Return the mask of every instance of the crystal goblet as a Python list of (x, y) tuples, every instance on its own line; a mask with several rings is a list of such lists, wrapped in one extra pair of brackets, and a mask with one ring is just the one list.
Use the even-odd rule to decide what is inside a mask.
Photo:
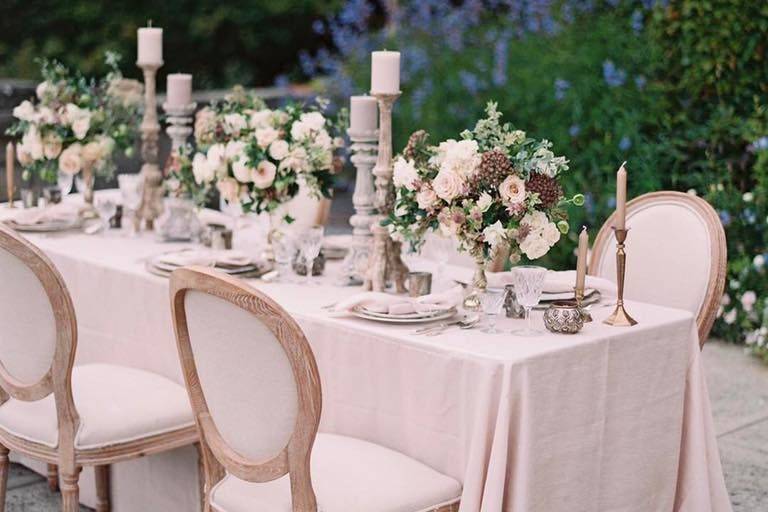
[(537, 336), (544, 333), (542, 331), (534, 329), (532, 324), (531, 311), (539, 302), (543, 290), (547, 269), (537, 266), (518, 266), (513, 269), (514, 287), (515, 292), (518, 303), (524, 308), (526, 324), (526, 328), (512, 331), (512, 335), (523, 336)]
[(485, 318), (486, 324), (480, 331), (491, 334), (497, 334), (502, 332), (496, 329), (496, 324), (497, 318), (501, 312), (506, 294), (505, 289), (487, 289), (479, 294), (480, 301)]

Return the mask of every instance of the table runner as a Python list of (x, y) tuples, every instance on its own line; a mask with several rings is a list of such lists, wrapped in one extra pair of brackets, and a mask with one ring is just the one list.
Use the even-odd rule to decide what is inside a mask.
[[(384, 325), (351, 318), (329, 318), (321, 306), (356, 292), (356, 288), (251, 282), (281, 303), (300, 322), (315, 352), (322, 379), (324, 402), (321, 430), (363, 438), (394, 448), (463, 482), (462, 511), (729, 511), (700, 360), (694, 320), (688, 312), (631, 302), (628, 307), (641, 324), (630, 329), (611, 328), (599, 322), (611, 311), (606, 307), (593, 312), (597, 320), (575, 336), (551, 335), (528, 339), (457, 330), (432, 338), (412, 334), (413, 326)], [(182, 382), (171, 326), (166, 279), (146, 273), (144, 259), (180, 244), (160, 244), (148, 235), (133, 239), (114, 233), (104, 236), (64, 234), (30, 236), (57, 264), (73, 296), (80, 330), (77, 362), (106, 362), (148, 369)], [(189, 448), (115, 466), (113, 477), (114, 511), (196, 510), (197, 485), (194, 449)], [(84, 482), (83, 501), (92, 504), (92, 489)], [(498, 327), (507, 330), (517, 321), (503, 320)]]

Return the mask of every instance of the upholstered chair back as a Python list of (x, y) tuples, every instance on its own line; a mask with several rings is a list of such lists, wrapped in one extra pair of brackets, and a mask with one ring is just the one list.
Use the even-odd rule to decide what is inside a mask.
[(77, 333), (74, 308), (63, 280), (48, 258), (28, 241), (7, 227), (0, 226), (0, 325), (0, 386), (3, 392), (0, 401), (4, 402), (10, 397), (25, 401), (38, 401), (54, 393), (59, 421), (67, 423), (60, 428), (60, 437), (63, 431), (70, 433), (77, 428), (77, 414), (74, 408), (71, 392), (71, 373), (75, 353)]
[[(705, 341), (716, 315), (725, 280), (726, 266), (726, 247), (724, 231), (717, 214), (707, 202), (693, 195), (676, 192), (666, 191), (646, 194), (629, 202), (627, 209), (627, 227), (629, 231), (626, 243), (627, 260), (625, 286), (625, 298), (687, 310), (696, 315), (701, 343)], [(614, 220), (613, 216), (606, 221), (595, 240), (589, 273), (616, 281), (615, 239), (612, 228)]]
[(256, 482), (270, 481), (290, 472), (292, 481), (304, 482), (311, 493), (308, 463), (321, 411), (321, 390), (315, 359), (301, 330), (294, 320), (273, 300), (240, 281), (208, 269), (191, 267), (176, 270), (171, 276), (171, 299), (178, 347), (190, 399), (205, 448), (227, 471), (241, 479)]

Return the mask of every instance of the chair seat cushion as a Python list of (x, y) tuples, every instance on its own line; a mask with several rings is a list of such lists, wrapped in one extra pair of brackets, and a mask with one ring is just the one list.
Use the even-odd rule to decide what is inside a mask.
[[(425, 465), (398, 452), (364, 441), (349, 437), (327, 434), (318, 434), (312, 451), (311, 464), (312, 481), (318, 503), (318, 510), (324, 512), (415, 512), (430, 511), (439, 506), (459, 502), (462, 487), (457, 481), (436, 471)], [(211, 505), (220, 512), (252, 512), (256, 510), (275, 512), (292, 512), (289, 475), (267, 483), (250, 483), (228, 474), (211, 491)]]
[[(72, 373), (72, 388), (74, 402), (80, 417), (80, 427), (75, 438), (75, 447), (81, 449), (97, 448), (127, 442), (192, 426), (194, 421), (187, 394), (184, 387), (160, 375), (132, 368), (106, 364), (90, 364), (74, 367)], [(29, 402), (11, 399), (0, 407), (0, 428), (18, 437), (54, 448), (58, 445), (58, 428), (54, 397), (52, 394), (42, 400)]]

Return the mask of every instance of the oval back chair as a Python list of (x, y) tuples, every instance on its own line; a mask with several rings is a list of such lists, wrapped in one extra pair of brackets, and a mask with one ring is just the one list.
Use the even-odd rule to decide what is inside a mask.
[(272, 299), (237, 279), (206, 268), (190, 267), (175, 270), (171, 277), (171, 304), (178, 349), (187, 388), (200, 434), (205, 477), (204, 490), (204, 511), (245, 512), (256, 510), (315, 512), (319, 506), (324, 512), (429, 510), (435, 512), (453, 512), (457, 510), (461, 487), (458, 482), (404, 455), (368, 442), (344, 436), (317, 433), (322, 404), (320, 379), (313, 352), (296, 321)]
[[(626, 298), (687, 310), (696, 315), (700, 344), (704, 343), (714, 322), (723, 291), (726, 274), (727, 252), (725, 235), (717, 213), (705, 200), (691, 194), (669, 191), (661, 191), (642, 195), (627, 203), (627, 226), (630, 230), (626, 242), (627, 262), (625, 290)], [(612, 228), (615, 218), (615, 212), (603, 225), (594, 242), (589, 270), (590, 275), (616, 280), (615, 238)]]

